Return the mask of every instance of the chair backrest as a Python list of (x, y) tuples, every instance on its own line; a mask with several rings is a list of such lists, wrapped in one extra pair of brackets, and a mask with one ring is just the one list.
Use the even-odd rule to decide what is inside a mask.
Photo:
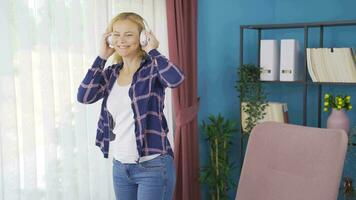
[(272, 122), (265, 122), (258, 125), (252, 130), (247, 147), (237, 192), (236, 200), (336, 200), (338, 195), (339, 187), (347, 146), (348, 138), (346, 132), (340, 129), (328, 129), (316, 128)]

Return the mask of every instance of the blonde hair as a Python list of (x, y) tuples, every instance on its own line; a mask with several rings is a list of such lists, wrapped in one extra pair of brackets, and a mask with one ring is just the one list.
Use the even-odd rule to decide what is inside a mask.
[[(141, 31), (145, 29), (144, 19), (139, 15), (135, 13), (131, 12), (123, 12), (112, 18), (107, 28), (108, 33), (113, 31), (113, 26), (116, 22), (124, 20), (129, 20), (134, 23), (138, 26), (139, 33), (141, 33)], [(122, 63), (122, 57), (116, 52), (112, 55), (113, 59), (113, 64)], [(145, 53), (141, 48), (139, 52), (139, 53), (142, 58), (145, 54)]]

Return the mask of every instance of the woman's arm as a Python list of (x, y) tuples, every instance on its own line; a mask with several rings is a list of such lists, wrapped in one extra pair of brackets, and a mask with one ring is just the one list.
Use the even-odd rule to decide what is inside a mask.
[(182, 71), (175, 65), (171, 62), (157, 50), (156, 49), (152, 49), (148, 53), (152, 60), (152, 64), (156, 69), (160, 83), (165, 87), (168, 87), (173, 88), (177, 87), (181, 84), (184, 79), (184, 75)]
[(104, 96), (105, 89), (108, 83), (108, 79), (112, 71), (110, 67), (104, 70), (104, 67), (107, 59), (113, 54), (115, 50), (108, 45), (107, 40), (111, 33), (107, 30), (101, 37), (101, 43), (99, 56), (97, 57), (92, 66), (88, 71), (84, 79), (79, 86), (77, 95), (77, 99), (80, 103), (89, 104), (96, 102)]
[(103, 98), (105, 89), (108, 83), (108, 79), (110, 75), (110, 68), (108, 68), (104, 70), (104, 68), (106, 61), (98, 56), (94, 62), (92, 66), (88, 71), (80, 85), (78, 89), (77, 98), (77, 99), (80, 103), (89, 104), (93, 103), (97, 101), (102, 98)]

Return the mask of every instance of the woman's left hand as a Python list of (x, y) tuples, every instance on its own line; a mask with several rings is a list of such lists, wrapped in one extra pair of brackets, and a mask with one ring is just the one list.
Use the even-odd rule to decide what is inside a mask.
[(147, 32), (146, 31), (146, 35), (148, 39), (148, 44), (145, 46), (141, 48), (147, 53), (153, 49), (154, 49), (158, 48), (159, 44), (159, 42), (155, 36), (151, 31)]

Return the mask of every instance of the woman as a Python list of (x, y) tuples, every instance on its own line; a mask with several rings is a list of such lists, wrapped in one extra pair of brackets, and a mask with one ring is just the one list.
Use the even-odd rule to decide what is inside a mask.
[[(145, 46), (140, 44), (140, 34), (145, 28), (144, 18), (134, 13), (122, 13), (112, 19), (106, 32), (102, 35), (100, 53), (87, 73), (78, 90), (78, 101), (87, 104), (93, 103), (102, 98), (101, 115), (98, 123), (96, 145), (100, 147), (106, 159), (108, 158), (109, 148), (113, 156), (113, 177), (116, 199), (130, 200), (135, 199), (143, 200), (172, 199), (175, 182), (175, 168), (173, 160), (173, 153), (167, 137), (168, 130), (166, 120), (163, 113), (165, 88), (169, 87), (173, 88), (179, 86), (184, 79), (182, 72), (166, 58), (157, 51), (159, 43), (154, 35), (150, 32), (143, 33), (147, 37)], [(110, 56), (114, 57), (115, 64), (104, 69), (105, 62)], [(110, 36), (111, 46), (107, 41)]]

